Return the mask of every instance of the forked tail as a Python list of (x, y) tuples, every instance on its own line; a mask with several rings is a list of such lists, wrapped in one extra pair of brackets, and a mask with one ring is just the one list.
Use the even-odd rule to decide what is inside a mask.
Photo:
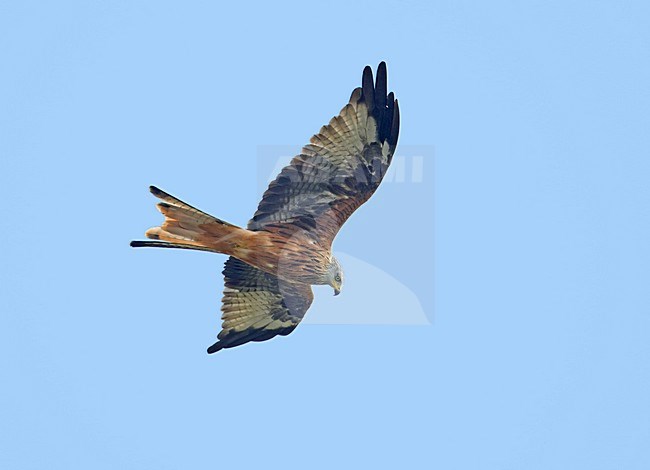
[(154, 186), (150, 186), (150, 192), (163, 201), (156, 205), (160, 212), (166, 217), (161, 226), (152, 228), (146, 231), (145, 236), (155, 241), (133, 241), (129, 244), (133, 247), (155, 247), (189, 249), (224, 253), (228, 253), (236, 240), (245, 230), (214, 217), (191, 206)]

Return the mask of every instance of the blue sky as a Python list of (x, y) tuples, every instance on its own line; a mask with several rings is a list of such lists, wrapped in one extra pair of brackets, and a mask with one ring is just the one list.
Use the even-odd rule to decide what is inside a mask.
[[(178, 469), (214, 467), (520, 469), (646, 469), (650, 467), (650, 298), (649, 85), (650, 9), (645, 2), (273, 2), (268, 4), (195, 2), (24, 2), (0, 3), (0, 197), (2, 201), (0, 283), (0, 467), (10, 469)], [(318, 288), (311, 320), (288, 337), (209, 355), (204, 352), (218, 331), (223, 255), (130, 249), (127, 243), (161, 220), (146, 186), (153, 183), (230, 222), (244, 224), (255, 209), (269, 171), (337, 112), (359, 82), (363, 65), (388, 62), (389, 84), (400, 100), (402, 123), (398, 153), (404, 160), (404, 178), (397, 173), (347, 224), (334, 245), (346, 267), (346, 288), (340, 297)], [(421, 179), (408, 169), (422, 161)]]

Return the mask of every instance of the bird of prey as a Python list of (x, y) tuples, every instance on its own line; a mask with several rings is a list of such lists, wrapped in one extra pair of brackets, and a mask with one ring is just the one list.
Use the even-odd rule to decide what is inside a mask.
[(313, 137), (270, 184), (247, 228), (238, 227), (199, 210), (155, 187), (150, 187), (151, 193), (162, 201), (156, 205), (165, 218), (161, 226), (149, 229), (145, 236), (155, 241), (131, 241), (132, 247), (157, 247), (201, 250), (229, 255), (223, 271), (225, 282), (222, 303), (222, 326), (217, 342), (208, 348), (208, 354), (254, 341), (265, 341), (277, 335), (286, 335), (292, 332), (303, 318), (313, 299), (311, 285), (329, 285), (339, 295), (343, 281), (343, 270), (331, 251), (332, 243), (339, 230), (352, 213), (370, 198), (381, 182), (391, 162), (397, 144), (399, 129), (399, 107), (393, 93), (387, 93), (387, 65), (381, 61), (374, 81), (371, 67), (365, 67), (362, 76), (362, 86), (353, 90), (349, 101), (336, 116)]

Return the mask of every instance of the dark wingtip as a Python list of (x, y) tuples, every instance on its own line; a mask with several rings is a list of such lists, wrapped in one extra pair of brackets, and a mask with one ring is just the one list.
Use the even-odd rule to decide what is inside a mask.
[(164, 191), (163, 191), (157, 187), (152, 185), (149, 186), (149, 190), (153, 195), (157, 196), (161, 194), (165, 194)]
[(381, 61), (377, 67), (376, 80), (373, 82), (372, 70), (367, 65), (364, 69), (362, 81), (362, 94), (361, 98), (368, 108), (369, 113), (373, 115), (378, 125), (378, 138), (381, 143), (387, 141), (392, 147), (396, 147), (399, 130), (399, 109), (393, 92), (388, 93), (388, 88), (387, 65), (385, 61)]
[(389, 145), (395, 146), (397, 143), (399, 135), (400, 121), (400, 116), (398, 100), (396, 98), (394, 102), (393, 114), (389, 138)]
[(217, 352), (222, 349), (223, 349), (219, 341), (207, 348), (207, 352), (208, 354), (212, 354)]
[(374, 83), (373, 74), (372, 70), (370, 66), (365, 66), (362, 77), (362, 97), (368, 108), (371, 114), (374, 107)]
[(386, 97), (387, 93), (387, 71), (386, 64), (383, 60), (379, 65), (377, 69), (376, 83), (375, 88), (375, 104), (379, 109), (383, 109), (386, 105), (387, 99)]
[(131, 241), (129, 245), (131, 246), (129, 247), (140, 247), (144, 246), (141, 241)]

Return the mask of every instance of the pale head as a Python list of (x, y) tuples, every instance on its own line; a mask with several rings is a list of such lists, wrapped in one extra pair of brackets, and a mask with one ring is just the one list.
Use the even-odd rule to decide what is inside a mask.
[(343, 272), (341, 267), (337, 259), (333, 255), (328, 266), (327, 275), (327, 284), (331, 286), (334, 290), (334, 295), (337, 295), (341, 292), (343, 280)]

